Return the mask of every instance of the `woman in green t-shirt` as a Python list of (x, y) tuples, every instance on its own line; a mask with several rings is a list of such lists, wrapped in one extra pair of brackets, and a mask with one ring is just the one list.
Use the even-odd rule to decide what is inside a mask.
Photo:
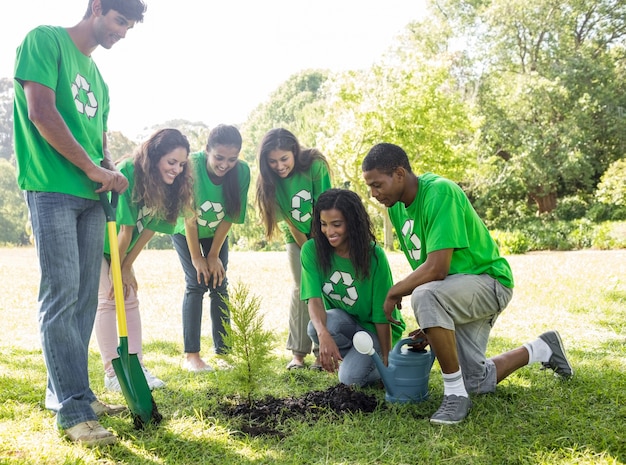
[[(186, 286), (183, 301), (182, 318), (185, 359), (183, 365), (186, 370), (194, 372), (211, 371), (212, 367), (201, 358), (201, 329), (204, 295), (209, 291), (213, 346), (216, 355), (224, 355), (229, 350), (224, 340), (225, 326), (230, 320), (227, 303), (228, 294), (226, 274), (229, 254), (228, 235), (233, 223), (240, 224), (244, 222), (247, 205), (247, 195), (250, 182), (250, 169), (246, 162), (239, 158), (242, 142), (241, 134), (235, 126), (220, 124), (210, 131), (205, 150), (190, 155), (190, 163), (194, 184), (194, 201), (196, 217), (179, 220), (172, 241), (184, 271)], [(217, 358), (215, 362), (224, 364), (223, 359)]]
[[(311, 148), (302, 148), (294, 134), (284, 128), (275, 128), (266, 133), (261, 143), (257, 158), (259, 172), (256, 189), (256, 199), (267, 237), (271, 238), (278, 226), (284, 233), (288, 259), (294, 282), (289, 311), (289, 331), (286, 349), (292, 351), (293, 357), (286, 369), (304, 368), (304, 358), (311, 352), (312, 343), (306, 332), (309, 319), (307, 308), (300, 298), (300, 251), (302, 246), (310, 236), (313, 207), (319, 195), (331, 186), (329, 169), (326, 159), (318, 150)], [(317, 359), (311, 368), (321, 369)], [(317, 356), (317, 347), (312, 350)]]
[[(156, 232), (171, 234), (180, 215), (193, 215), (192, 198), (192, 186), (187, 163), (190, 149), (188, 139), (177, 129), (160, 129), (142, 144), (132, 157), (123, 158), (116, 167), (129, 180), (129, 188), (120, 196), (116, 212), (116, 220), (118, 231), (118, 244), (109, 244), (108, 233), (105, 238), (105, 254), (102, 262), (95, 327), (95, 331), (105, 371), (105, 389), (121, 392), (120, 385), (110, 361), (117, 356), (118, 337), (116, 327), (116, 315), (114, 295), (110, 274), (110, 247), (119, 247), (127, 324), (129, 352), (137, 354), (142, 362), (142, 332), (136, 281), (132, 264)], [(165, 383), (154, 376), (144, 367), (147, 382), (151, 389), (163, 387)]]
[(390, 349), (400, 338), (405, 328), (405, 324), (399, 311), (394, 309), (394, 316), (398, 322), (389, 324), (382, 305), (392, 284), (392, 274), (384, 251), (376, 243), (370, 219), (358, 195), (347, 189), (330, 189), (320, 195), (315, 206), (312, 229), (313, 238), (305, 243), (302, 249), (302, 273), (301, 298), (307, 302), (310, 319), (308, 334), (312, 341), (319, 344), (319, 361), (324, 370), (331, 372), (338, 371), (339, 381), (345, 384), (363, 386), (380, 381), (380, 376), (371, 357), (358, 352), (352, 345), (352, 338), (356, 332), (366, 330), (374, 340), (374, 347), (386, 365)]

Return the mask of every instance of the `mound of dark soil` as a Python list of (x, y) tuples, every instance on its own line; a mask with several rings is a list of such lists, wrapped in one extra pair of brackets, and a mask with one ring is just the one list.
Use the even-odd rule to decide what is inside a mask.
[(251, 406), (247, 403), (241, 403), (228, 407), (224, 413), (232, 419), (237, 418), (241, 431), (249, 435), (272, 435), (285, 436), (277, 428), (290, 419), (311, 422), (324, 415), (333, 414), (341, 415), (347, 413), (363, 412), (368, 413), (378, 408), (384, 408), (384, 404), (380, 404), (376, 397), (342, 384), (338, 384), (323, 391), (312, 391), (300, 397), (294, 397), (278, 398), (271, 396), (255, 401)]

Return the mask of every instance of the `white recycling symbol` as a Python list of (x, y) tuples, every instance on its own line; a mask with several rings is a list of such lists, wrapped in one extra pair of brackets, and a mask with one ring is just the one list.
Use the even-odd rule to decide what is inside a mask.
[[(348, 273), (339, 271), (335, 271), (330, 278), (330, 282), (324, 283), (322, 291), (332, 299), (344, 302), (346, 305), (351, 306), (358, 300), (358, 294), (356, 288), (352, 285), (355, 279)], [(334, 287), (341, 282), (345, 287), (345, 294), (347, 295), (341, 296)]]
[(402, 232), (407, 248), (408, 253), (414, 260), (419, 261), (421, 254), (421, 242), (419, 238), (413, 231), (414, 224), (414, 220), (408, 219), (404, 224), (402, 228)]
[[(98, 104), (94, 94), (90, 89), (90, 85), (82, 75), (78, 74), (71, 86), (75, 104), (78, 112), (84, 114), (89, 118), (93, 118), (97, 112)], [(81, 90), (84, 91), (84, 95), (86, 98), (87, 102), (83, 101)]]
[[(197, 223), (201, 226), (206, 226), (210, 228), (214, 228), (217, 227), (225, 215), (224, 208), (222, 204), (218, 202), (212, 202), (208, 200), (199, 206), (198, 213)], [(204, 214), (211, 211), (215, 212), (215, 221), (210, 221), (203, 218)]]
[[(207, 226), (212, 229), (216, 227), (224, 217), (224, 207), (221, 203), (217, 202), (212, 202), (208, 200), (202, 204), (198, 210), (198, 224), (201, 226)], [(204, 214), (211, 211), (215, 212), (215, 220), (213, 221), (206, 220), (203, 218)]]
[(139, 209), (138, 216), (136, 223), (136, 225), (139, 235), (143, 231), (144, 227), (144, 224), (143, 219), (151, 215), (153, 211), (150, 207), (143, 206)]
[(292, 198), (291, 203), (292, 210), (290, 211), (291, 215), (295, 220), (300, 222), (304, 222), (308, 221), (311, 217), (311, 213), (308, 212), (303, 214), (302, 209), (303, 203), (310, 203), (312, 197), (310, 192), (303, 189), (295, 194)]

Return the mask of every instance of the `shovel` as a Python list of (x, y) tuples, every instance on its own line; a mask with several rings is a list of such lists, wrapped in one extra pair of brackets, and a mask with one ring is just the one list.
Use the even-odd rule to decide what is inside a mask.
[(158, 410), (137, 355), (128, 353), (128, 340), (127, 327), (120, 259), (118, 244), (115, 213), (119, 195), (112, 191), (110, 203), (106, 193), (102, 192), (100, 196), (100, 201), (104, 209), (107, 223), (107, 230), (109, 235), (111, 262), (111, 269), (114, 292), (119, 340), (119, 345), (117, 349), (119, 357), (112, 360), (112, 364), (123, 394), (132, 414), (135, 428), (142, 429), (152, 421), (157, 424), (163, 419)]

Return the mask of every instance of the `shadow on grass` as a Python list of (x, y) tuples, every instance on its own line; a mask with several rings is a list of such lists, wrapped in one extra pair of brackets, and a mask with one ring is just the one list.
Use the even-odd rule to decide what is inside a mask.
[[(168, 387), (152, 393), (164, 418), (162, 425), (141, 431), (134, 430), (130, 416), (102, 419), (103, 424), (115, 431), (121, 439), (120, 444), (97, 451), (100, 460), (146, 465), (157, 463), (185, 464), (192, 463), (310, 463), (323, 456), (336, 463), (465, 463), (469, 464), (594, 463), (596, 458), (602, 463), (626, 463), (626, 408), (623, 397), (626, 387), (624, 345), (616, 339), (598, 344), (593, 351), (567, 347), (575, 369), (574, 379), (564, 382), (535, 365), (521, 369), (501, 383), (494, 394), (473, 397), (473, 408), (466, 422), (452, 427), (432, 426), (428, 419), (440, 404), (442, 393), (441, 376), (436, 368), (430, 373), (430, 399), (419, 404), (388, 404), (372, 413), (336, 414), (321, 415), (313, 422), (290, 419), (277, 426), (281, 433), (279, 437), (251, 437), (242, 433), (238, 423), (223, 413), (224, 403), (237, 400), (238, 387), (228, 371), (198, 374), (188, 373), (172, 362), (161, 361), (158, 368)], [(50, 423), (48, 412), (42, 408), (46, 377), (41, 351), (18, 350), (0, 351), (0, 421), (17, 422), (39, 418)], [(313, 390), (324, 389), (337, 383), (336, 376), (308, 370), (285, 371), (284, 361), (276, 358), (260, 381), (258, 395), (297, 396)], [(124, 402), (121, 395), (102, 392), (101, 380), (102, 368), (98, 353), (90, 352), (90, 370), (97, 394), (103, 394), (107, 401)], [(180, 345), (156, 340), (146, 345), (146, 352), (159, 356), (179, 356)], [(490, 340), (490, 353), (497, 353), (519, 345), (503, 338)], [(366, 389), (383, 403), (384, 390)], [(52, 451), (60, 439), (45, 439)], [(79, 457), (83, 449), (66, 443)], [(48, 460), (64, 461), (52, 452)], [(36, 463), (41, 457), (35, 457), (22, 463)]]

